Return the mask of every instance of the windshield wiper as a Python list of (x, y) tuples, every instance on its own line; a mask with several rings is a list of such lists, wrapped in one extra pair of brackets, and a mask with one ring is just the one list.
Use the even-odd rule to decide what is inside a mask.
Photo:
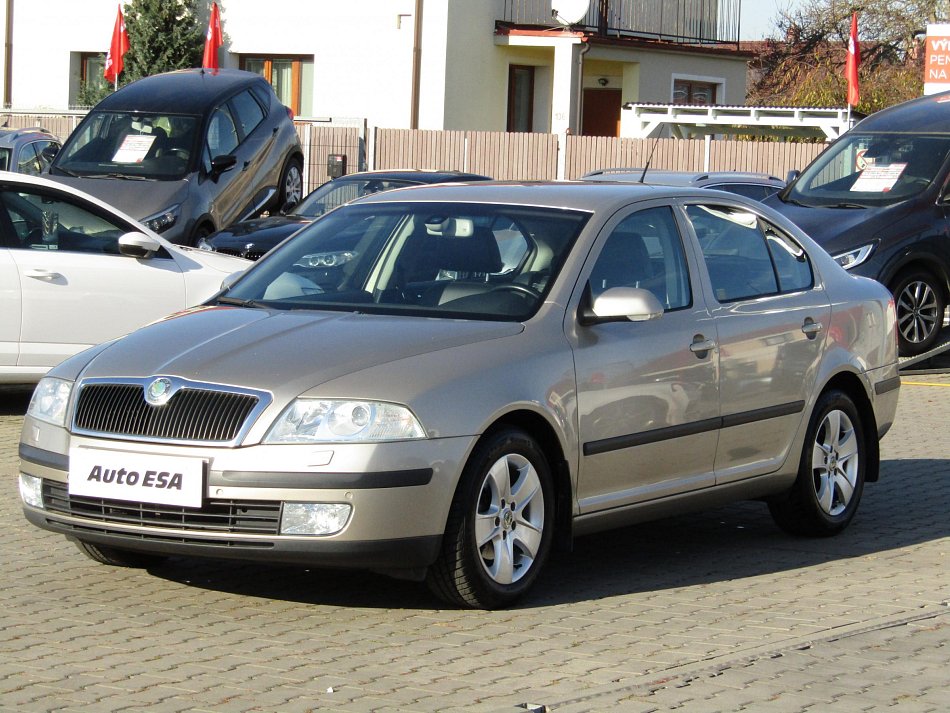
[(268, 305), (258, 301), (225, 296), (221, 296), (216, 299), (218, 304), (222, 304), (231, 305), (248, 308), (267, 309)]
[(60, 172), (71, 177), (82, 177), (82, 175), (71, 170), (60, 167), (55, 167), (55, 171)]
[(148, 181), (154, 181), (155, 179), (143, 176), (124, 174), (113, 172), (114, 173), (94, 174), (87, 174), (82, 177), (89, 178), (97, 178), (120, 179), (125, 180)]
[(833, 204), (826, 206), (831, 208), (852, 209), (865, 209), (868, 207), (860, 204), (845, 202), (840, 202), (842, 203)]

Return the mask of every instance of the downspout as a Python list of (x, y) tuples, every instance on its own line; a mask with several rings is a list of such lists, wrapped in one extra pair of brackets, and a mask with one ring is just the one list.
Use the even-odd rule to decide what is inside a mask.
[(583, 108), (583, 77), (584, 57), (591, 48), (587, 36), (582, 39), (582, 46), (578, 52), (577, 65), (578, 78), (576, 102), (576, 122), (574, 126), (574, 135), (581, 135), (582, 130)]
[(412, 58), (412, 71), (410, 105), (410, 129), (419, 129), (419, 122), (420, 89), (421, 77), (421, 52), (422, 28), (423, 0), (415, 0)]
[(3, 109), (10, 108), (12, 104), (12, 76), (13, 20), (14, 0), (7, 0), (6, 5), (5, 28), (4, 71)]

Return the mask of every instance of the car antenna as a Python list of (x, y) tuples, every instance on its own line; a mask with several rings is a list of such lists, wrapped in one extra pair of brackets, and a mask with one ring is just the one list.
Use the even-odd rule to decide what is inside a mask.
[(651, 149), (649, 156), (645, 165), (642, 173), (638, 182), (644, 183), (646, 175), (650, 167), (655, 150), (655, 149), (660, 138), (659, 134), (654, 140)]

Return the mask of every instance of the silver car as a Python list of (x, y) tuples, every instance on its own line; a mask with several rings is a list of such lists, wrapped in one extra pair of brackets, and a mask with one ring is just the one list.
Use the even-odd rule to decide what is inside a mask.
[(73, 539), (85, 554), (108, 565), (143, 566), (168, 556), (201, 556), (320, 566), (360, 567), (426, 581), (439, 596), (459, 606), (491, 608), (508, 605), (531, 587), (553, 549), (569, 547), (573, 536), (741, 499), (763, 499), (782, 528), (801, 535), (835, 535), (854, 518), (865, 483), (879, 478), (878, 441), (893, 423), (899, 392), (894, 305), (887, 290), (874, 281), (850, 276), (793, 225), (756, 201), (705, 189), (603, 184), (483, 184), (411, 188), (364, 198), (328, 214), (279, 247), (206, 305), (72, 357), (39, 384), (26, 415), (20, 447), (22, 500), (28, 521)]

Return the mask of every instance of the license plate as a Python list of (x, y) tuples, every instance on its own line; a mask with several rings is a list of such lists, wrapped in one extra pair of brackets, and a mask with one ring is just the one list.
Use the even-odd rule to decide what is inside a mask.
[(194, 458), (81, 448), (72, 448), (69, 457), (68, 493), (72, 495), (200, 508), (204, 491), (204, 460)]

